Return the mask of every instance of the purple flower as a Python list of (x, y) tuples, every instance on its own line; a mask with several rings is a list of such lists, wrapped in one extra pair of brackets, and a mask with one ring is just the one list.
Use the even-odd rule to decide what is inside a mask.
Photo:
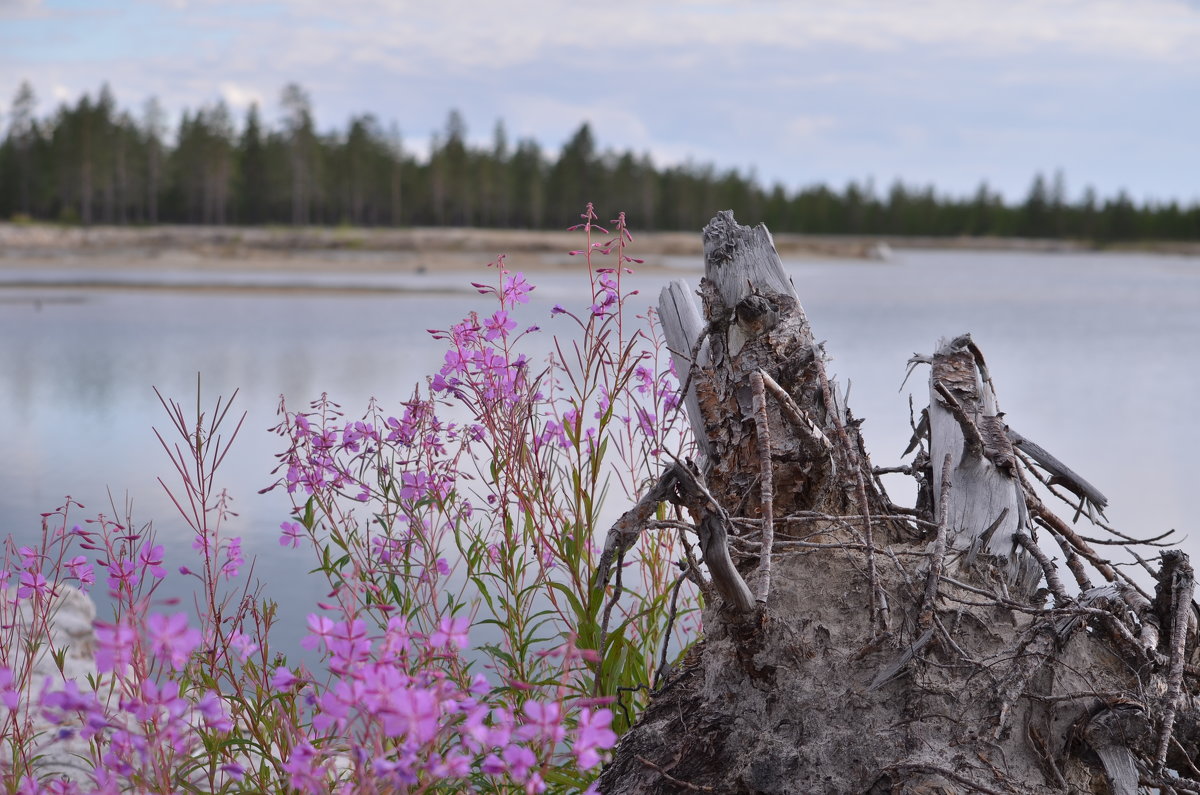
[(281, 692), (289, 690), (298, 680), (296, 676), (285, 666), (280, 666), (276, 668), (269, 682), (273, 688)]
[(133, 569), (137, 568), (132, 561), (126, 558), (108, 563), (108, 590), (115, 595), (123, 591), (132, 591), (141, 579)]
[(601, 757), (598, 751), (611, 749), (616, 744), (617, 736), (611, 729), (612, 712), (606, 708), (597, 710), (593, 713), (590, 708), (584, 708), (580, 711), (576, 740), (572, 748), (581, 768), (588, 770), (601, 762)]
[(468, 631), (471, 621), (465, 617), (443, 617), (440, 622), (439, 629), (430, 634), (429, 641), (430, 645), (436, 648), (448, 648), (452, 645), (460, 649), (466, 648), (468, 644)]
[(497, 776), (501, 775), (505, 772), (506, 766), (504, 762), (495, 754), (491, 752), (483, 761), (481, 765), (481, 771), (487, 775)]
[(484, 335), (486, 340), (491, 341), (499, 337), (506, 337), (511, 330), (515, 329), (517, 325), (516, 321), (509, 319), (507, 311), (503, 310), (499, 310), (484, 322), (485, 333)]
[(156, 545), (151, 547), (147, 544), (143, 544), (139, 551), (138, 560), (142, 567), (149, 570), (151, 575), (157, 579), (161, 579), (166, 576), (166, 571), (163, 565), (164, 551), (164, 545)]
[(34, 595), (45, 596), (49, 591), (49, 584), (47, 580), (40, 572), (28, 571), (21, 571), (19, 578), (19, 586), (17, 590), (17, 594), (18, 598), (25, 599)]
[(221, 571), (227, 579), (232, 579), (237, 576), (241, 565), (245, 563), (241, 550), (241, 539), (236, 537), (229, 540), (226, 552), (226, 559), (222, 565)]
[(19, 548), (18, 553), (21, 559), (21, 566), (26, 569), (33, 568), (39, 561), (42, 557), (38, 551), (28, 546), (23, 546)]
[(95, 658), (98, 671), (102, 673), (110, 671), (118, 675), (123, 674), (130, 663), (133, 650), (137, 642), (137, 633), (125, 623), (111, 624), (97, 621), (94, 625), (96, 648)]
[(383, 662), (389, 662), (408, 652), (411, 642), (412, 636), (408, 629), (407, 617), (401, 616), (394, 616), (389, 619), (381, 646), (379, 658)]
[(46, 693), (41, 699), (45, 717), (53, 723), (62, 723), (67, 722), (72, 713), (82, 713), (86, 714), (100, 711), (100, 706), (96, 696), (92, 691), (81, 691), (74, 680), (66, 680), (62, 690)]
[(239, 782), (244, 778), (245, 772), (244, 768), (242, 766), (235, 763), (228, 763), (221, 765), (220, 770), (226, 774), (232, 779)]
[[(221, 732), (228, 732), (232, 730), (233, 725), (225, 708), (225, 704), (214, 691), (208, 690), (195, 704), (196, 711), (202, 716), (207, 727), (213, 730)], [(240, 767), (238, 772), (240, 781)]]
[(161, 659), (167, 659), (175, 670), (182, 670), (192, 652), (200, 645), (202, 638), (199, 630), (188, 627), (188, 617), (186, 613), (178, 613), (172, 616), (157, 614), (150, 615), (146, 622), (146, 632), (153, 653)]
[(295, 549), (299, 544), (300, 540), (303, 535), (303, 527), (298, 523), (284, 521), (280, 526), (282, 532), (279, 539), (280, 546), (289, 546)]
[(366, 623), (361, 619), (354, 619), (335, 623), (327, 644), (332, 656), (331, 670), (336, 673), (343, 673), (352, 669), (366, 660), (372, 645), (366, 633)]
[(80, 583), (80, 587), (82, 591), (87, 592), (89, 586), (95, 584), (95, 579), (94, 570), (85, 557), (81, 555), (73, 558), (65, 562), (65, 566), (72, 577), (76, 578)]
[(4, 667), (0, 667), (0, 704), (2, 704), (10, 710), (16, 710), (20, 700), (20, 692), (16, 687), (14, 678), (11, 669)]
[(523, 710), (525, 717), (525, 722), (517, 734), (523, 739), (541, 739), (556, 743), (560, 742), (565, 738), (566, 730), (562, 724), (561, 705), (557, 702), (550, 702), (546, 703), (530, 700), (525, 703)]
[(513, 778), (519, 781), (524, 781), (530, 770), (537, 762), (536, 756), (529, 748), (514, 744), (505, 748), (503, 752), (503, 758)]
[(433, 740), (438, 734), (438, 720), (441, 715), (442, 708), (434, 692), (421, 688), (403, 688), (392, 692), (388, 712), (384, 717), (384, 727), (388, 735), (394, 737), (404, 736), (411, 742), (423, 745)]
[(528, 303), (528, 295), (535, 288), (526, 281), (523, 273), (518, 272), (503, 279), (502, 301), (508, 305), (519, 303)]
[(324, 792), (327, 788), (324, 778), (321, 761), (315, 748), (311, 743), (306, 740), (293, 747), (289, 756), (281, 765), (282, 769), (289, 774), (290, 783), (295, 788), (303, 792)]
[(301, 647), (312, 650), (327, 642), (334, 628), (334, 621), (327, 617), (315, 614), (309, 614), (307, 622), (310, 633), (301, 640)]

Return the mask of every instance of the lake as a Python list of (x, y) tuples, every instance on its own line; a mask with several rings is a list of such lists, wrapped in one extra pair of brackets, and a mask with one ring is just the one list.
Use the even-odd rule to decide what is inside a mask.
[[(444, 288), (494, 277), (481, 263), (480, 272), (377, 281), (388, 293), (306, 292), (40, 287), (0, 290), (0, 415), (4, 422), (0, 463), (0, 532), (31, 540), (40, 530), (40, 513), (58, 508), (67, 494), (88, 507), (77, 519), (100, 512), (111, 515), (109, 490), (121, 508), (128, 494), (138, 521), (154, 521), (172, 567), (190, 561), (190, 535), (155, 479), (171, 472), (151, 427), (169, 428), (152, 386), (191, 407), (199, 372), (206, 405), (239, 389), (236, 407), (247, 412), (246, 423), (218, 482), (235, 497), (229, 532), (243, 536), (245, 551), (258, 556), (255, 573), (283, 606), (281, 639), (290, 644), (321, 589), (304, 554), (277, 546), (278, 527), (290, 508), (283, 489), (261, 496), (258, 491), (269, 484), (280, 440), (269, 432), (282, 394), (295, 409), (326, 392), (354, 418), (373, 396), (395, 412), (416, 381), (439, 367), (444, 349), (425, 330), (447, 327), (472, 309), (489, 310), (485, 297)], [(1172, 528), (1191, 534), (1196, 480), (1191, 463), (1200, 447), (1196, 399), (1200, 378), (1200, 258), (1120, 253), (1050, 253), (899, 250), (889, 262), (804, 260), (787, 263), (818, 339), (827, 340), (832, 372), (852, 384), (850, 399), (876, 466), (895, 465), (908, 440), (908, 393), (919, 411), (927, 402), (927, 370), (921, 368), (900, 391), (909, 356), (933, 351), (939, 337), (970, 331), (986, 355), (1008, 423), (1073, 467), (1110, 497), (1109, 519), (1127, 533), (1150, 535)], [(530, 272), (537, 289), (523, 319), (553, 331), (552, 305), (586, 306), (586, 273)], [(648, 306), (670, 275), (658, 270), (634, 277)], [(673, 271), (695, 286), (701, 269), (691, 260), (673, 260)], [(897, 502), (912, 500), (906, 480), (895, 475), (887, 483)], [(78, 278), (78, 273), (45, 271), (33, 275), (44, 281)], [(1189, 536), (1182, 547), (1195, 554), (1196, 542)]]

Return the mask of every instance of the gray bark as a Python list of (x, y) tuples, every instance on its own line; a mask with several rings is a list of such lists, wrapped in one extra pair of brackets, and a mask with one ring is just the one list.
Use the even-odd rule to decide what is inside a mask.
[[(825, 370), (825, 359), (764, 227), (747, 229), (722, 212), (704, 229), (706, 275), (700, 286), (702, 316), (680, 282), (665, 290), (659, 306), (680, 376), (689, 385), (685, 405), (704, 452), (702, 470), (663, 475), (683, 480), (648, 497), (615, 526), (606, 549), (606, 563), (637, 540), (642, 520), (660, 499), (689, 503), (708, 576), (703, 635), (677, 664), (616, 750), (598, 785), (604, 793), (718, 792), (723, 793), (1136, 793), (1167, 784), (1177, 792), (1199, 792), (1200, 714), (1195, 705), (1193, 574), (1183, 553), (1164, 553), (1156, 594), (1143, 593), (1044, 504), (1033, 481), (1062, 484), (1079, 499), (1075, 517), (1104, 508), (1103, 495), (1064, 464), (1008, 428), (982, 354), (968, 335), (942, 343), (931, 357), (930, 406), (914, 440), (911, 470), (920, 490), (916, 509), (894, 507), (875, 475), (854, 419)], [(1056, 558), (1064, 561), (1076, 588), (1065, 586)]]

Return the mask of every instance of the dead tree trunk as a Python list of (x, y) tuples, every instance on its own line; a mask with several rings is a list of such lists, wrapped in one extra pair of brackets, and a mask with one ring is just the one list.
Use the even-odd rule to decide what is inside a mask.
[[(704, 230), (706, 274), (700, 286), (701, 315), (681, 281), (665, 288), (659, 307), (679, 372), (688, 379), (685, 406), (702, 451), (700, 466), (673, 465), (648, 496), (611, 531), (598, 577), (607, 579), (612, 558), (633, 543), (657, 501), (672, 501), (690, 510), (705, 572), (704, 635), (657, 688), (641, 719), (624, 737), (599, 782), (602, 793), (881, 793), (1200, 792), (1200, 710), (1194, 705), (1196, 629), (1192, 569), (1182, 552), (1162, 552), (1154, 595), (1143, 591), (1044, 504), (1042, 495), (1056, 495), (1102, 528), (1103, 495), (1055, 458), (1008, 427), (982, 354), (968, 335), (952, 339), (912, 364), (930, 364), (930, 405), (916, 425), (907, 471), (920, 485), (916, 508), (893, 506), (869, 460), (856, 422), (841, 396), (765, 227), (745, 228), (723, 211)], [(1162, 539), (1140, 541), (1111, 532), (1128, 543), (1162, 546)]]

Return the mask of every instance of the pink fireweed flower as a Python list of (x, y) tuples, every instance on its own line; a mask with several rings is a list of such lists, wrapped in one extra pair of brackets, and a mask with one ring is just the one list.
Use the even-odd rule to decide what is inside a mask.
[(156, 721), (164, 712), (169, 719), (176, 719), (182, 716), (188, 707), (188, 701), (180, 696), (179, 682), (169, 679), (160, 687), (153, 679), (146, 679), (141, 682), (139, 689), (140, 699), (123, 703), (134, 716), (143, 721)]
[(111, 594), (118, 595), (123, 591), (130, 592), (140, 582), (140, 578), (136, 571), (136, 565), (134, 561), (129, 559), (118, 559), (110, 562), (107, 567), (109, 575), (107, 584)]
[(391, 691), (388, 706), (382, 713), (384, 732), (391, 737), (405, 737), (409, 743), (424, 745), (435, 739), (439, 729), (439, 719), (442, 714), (442, 706), (434, 691), (417, 687), (406, 687)]
[(50, 589), (47, 579), (40, 572), (32, 571), (22, 571), (19, 576), (19, 586), (17, 590), (17, 598), (26, 599), (36, 595), (40, 597), (49, 593)]
[(517, 733), (520, 738), (525, 740), (540, 739), (555, 743), (561, 742), (566, 734), (566, 729), (562, 724), (561, 705), (557, 702), (550, 702), (546, 703), (530, 700), (525, 703), (523, 710), (526, 720)]
[(228, 640), (230, 647), (237, 651), (241, 661), (245, 662), (249, 657), (260, 649), (260, 645), (249, 635), (239, 629), (235, 629), (230, 635)]
[(340, 679), (319, 698), (320, 711), (313, 718), (313, 727), (322, 733), (335, 725), (340, 730), (344, 729), (362, 704), (366, 693), (366, 685), (361, 681), (354, 679)]
[(593, 711), (589, 708), (583, 708), (580, 713), (575, 742), (572, 749), (581, 768), (585, 770), (589, 769), (603, 761), (599, 751), (611, 749), (617, 741), (617, 736), (610, 727), (613, 716), (611, 710), (604, 708)]
[(110, 671), (118, 675), (122, 674), (131, 662), (133, 650), (137, 643), (138, 637), (134, 629), (125, 623), (111, 624), (97, 621), (94, 625), (96, 648), (95, 658), (98, 671), (102, 673)]
[(293, 747), (289, 756), (281, 765), (282, 769), (288, 774), (291, 785), (296, 789), (302, 792), (325, 792), (327, 788), (324, 778), (323, 764), (315, 747), (306, 740)]
[(20, 701), (21, 694), (17, 687), (11, 669), (6, 667), (0, 666), (0, 703), (10, 710), (16, 710)]
[(330, 667), (333, 672), (340, 674), (351, 670), (367, 660), (372, 646), (371, 640), (367, 637), (365, 620), (360, 619), (336, 622), (327, 641), (327, 646), (332, 656)]
[(513, 744), (506, 747), (501, 754), (511, 776), (518, 781), (524, 781), (528, 775), (530, 770), (537, 762), (535, 754), (528, 747)]
[(70, 575), (79, 581), (81, 590), (86, 593), (89, 587), (95, 583), (95, 576), (93, 567), (84, 556), (80, 555), (73, 558), (65, 562), (65, 566)]
[(65, 680), (63, 689), (45, 693), (41, 698), (41, 705), (43, 709), (43, 716), (52, 723), (62, 725), (73, 721), (74, 716), (81, 714), (86, 716), (85, 723), (94, 728), (101, 728), (107, 723), (103, 717), (103, 710), (94, 692), (89, 690), (81, 691), (75, 680)]
[(307, 623), (310, 633), (301, 639), (301, 646), (311, 651), (319, 646), (327, 644), (335, 626), (335, 622), (330, 618), (316, 614), (308, 614)]
[(282, 546), (296, 548), (304, 534), (304, 529), (298, 522), (281, 522), (280, 527), (282, 531), (278, 542)]
[(468, 632), (471, 621), (465, 617), (443, 617), (439, 624), (439, 628), (429, 636), (429, 644), (435, 648), (448, 648), (454, 646), (461, 650), (468, 646)]
[(410, 650), (412, 636), (409, 631), (407, 617), (398, 615), (389, 619), (379, 651), (379, 661), (389, 663), (406, 654)]
[(297, 681), (299, 681), (292, 671), (285, 666), (278, 666), (270, 679), (271, 686), (278, 691), (283, 692), (290, 690)]
[(148, 570), (155, 579), (160, 579), (164, 578), (166, 574), (166, 570), (163, 564), (165, 549), (163, 545), (156, 545), (152, 547), (148, 544), (143, 544), (140, 549), (138, 555), (138, 562), (144, 570)]
[(483, 761), (480, 769), (484, 774), (494, 776), (500, 776), (506, 771), (506, 765), (495, 753), (490, 753)]
[(503, 278), (502, 303), (509, 305), (517, 303), (529, 303), (529, 293), (536, 287), (527, 282), (522, 272), (518, 272), (512, 275)]
[(43, 556), (36, 550), (29, 546), (23, 546), (18, 549), (18, 554), (21, 559), (21, 567), (27, 569), (34, 568)]
[(153, 653), (161, 659), (168, 660), (175, 670), (182, 670), (189, 656), (201, 643), (202, 637), (199, 631), (188, 626), (188, 617), (186, 613), (178, 613), (172, 616), (157, 614), (150, 615), (146, 622), (146, 632)]
[(517, 323), (509, 318), (506, 310), (499, 310), (484, 322), (485, 333), (484, 336), (486, 340), (491, 341), (499, 337), (507, 337), (509, 332), (516, 328)]
[(232, 580), (237, 575), (245, 561), (242, 555), (240, 538), (236, 537), (230, 539), (226, 551), (226, 558), (221, 567), (221, 573), (225, 576), (227, 580)]
[(203, 719), (207, 728), (221, 732), (230, 732), (233, 727), (224, 702), (215, 691), (209, 690), (195, 703), (195, 710)]

